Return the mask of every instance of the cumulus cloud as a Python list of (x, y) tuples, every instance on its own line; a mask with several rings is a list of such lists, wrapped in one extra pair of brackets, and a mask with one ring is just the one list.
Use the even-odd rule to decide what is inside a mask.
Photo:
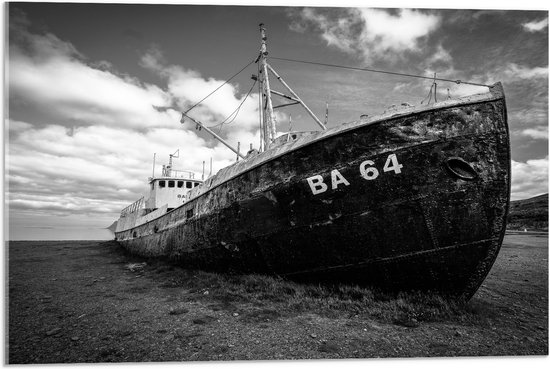
[(258, 115), (258, 94), (251, 91), (252, 84), (240, 95), (236, 86), (228, 83), (224, 85), (224, 81), (211, 78), (204, 79), (199, 72), (186, 69), (180, 66), (170, 65), (165, 64), (163, 55), (158, 49), (153, 48), (141, 58), (141, 65), (156, 73), (167, 81), (167, 91), (173, 99), (173, 103), (181, 110), (187, 110), (213, 91), (217, 89), (216, 93), (210, 96), (188, 114), (206, 124), (218, 124), (228, 118), (232, 120), (235, 110), (240, 106), (238, 110), (238, 128), (228, 135), (234, 139), (239, 136), (238, 131), (257, 131)]
[[(204, 96), (224, 82), (201, 76), (199, 72), (166, 63), (160, 50), (153, 48), (141, 59), (142, 66), (156, 72), (167, 83), (163, 85), (146, 84), (133, 77), (114, 71), (109, 61), (89, 61), (71, 44), (49, 33), (39, 34), (30, 31), (28, 21), (22, 15), (11, 18), (7, 81), (9, 88), (10, 115), (6, 122), (8, 138), (6, 163), (8, 184), (6, 193), (11, 217), (21, 219), (21, 214), (94, 217), (104, 222), (107, 216), (114, 221), (122, 208), (139, 198), (146, 191), (147, 179), (151, 174), (153, 154), (157, 153), (156, 174), (160, 173), (162, 164), (167, 162), (169, 154), (180, 148), (180, 159), (174, 159), (174, 168), (194, 171), (200, 179), (203, 165), (213, 159), (213, 173), (235, 161), (235, 154), (203, 132), (195, 131), (193, 124), (180, 124), (180, 110), (188, 108), (200, 97)], [(244, 100), (246, 92), (229, 83), (189, 114), (207, 125), (218, 123), (232, 113)], [(242, 153), (247, 151), (249, 141), (258, 146), (259, 134), (256, 126), (258, 111), (256, 94), (243, 103), (238, 115), (230, 129), (223, 129), (221, 133), (234, 146), (241, 141)]]
[(538, 32), (543, 30), (548, 27), (548, 17), (537, 21), (528, 22), (521, 25), (525, 28), (528, 32)]
[(305, 25), (310, 25), (320, 30), (320, 36), (331, 46), (350, 54), (361, 55), (365, 61), (369, 62), (375, 59), (390, 60), (400, 56), (404, 52), (418, 52), (423, 44), (423, 40), (439, 26), (440, 20), (439, 16), (421, 10), (403, 9), (391, 11), (381, 9), (361, 8), (332, 9), (328, 10), (324, 9), (304, 8), (295, 15), (297, 19), (290, 25), (290, 29), (303, 32)]
[[(374, 47), (374, 53), (378, 54), (382, 54), (393, 51), (395, 52), (406, 51), (417, 51), (421, 44), (423, 38), (432, 32), (438, 27), (440, 20), (437, 15), (426, 13), (419, 10), (405, 9), (399, 10), (397, 14), (390, 14), (387, 10), (363, 8), (359, 10), (364, 22), (365, 27), (360, 35), (360, 40), (362, 44), (368, 48)], [(364, 51), (366, 57), (370, 51)]]
[(512, 184), (511, 188), (512, 194), (512, 200), (528, 198), (548, 192), (548, 156), (542, 159), (536, 159), (528, 160), (525, 162), (519, 162), (512, 160)]
[(47, 120), (51, 123), (67, 125), (90, 125), (94, 124), (115, 125), (144, 129), (153, 126), (171, 126), (173, 118), (168, 112), (159, 113), (153, 106), (170, 106), (171, 97), (159, 87), (140, 83), (134, 79), (118, 75), (112, 71), (104, 70), (107, 64), (101, 62), (99, 67), (95, 68), (87, 64), (81, 55), (72, 44), (61, 40), (51, 34), (34, 34), (19, 25), (14, 27), (9, 31), (17, 33), (17, 43), (10, 43), (8, 83), (11, 102), (23, 101), (41, 115), (41, 122)]

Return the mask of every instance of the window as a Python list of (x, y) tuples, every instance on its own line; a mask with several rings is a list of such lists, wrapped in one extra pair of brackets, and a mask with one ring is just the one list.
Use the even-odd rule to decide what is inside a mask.
[(175, 181), (171, 180), (169, 181), (168, 182), (168, 187), (173, 187), (171, 188), (175, 187)]
[(177, 187), (180, 188), (184, 187), (183, 186), (183, 181), (178, 181), (177, 183)]
[(151, 184), (151, 190), (155, 189), (154, 188), (154, 182), (151, 182), (150, 186)]
[(186, 184), (186, 188), (192, 188), (192, 182), (188, 182), (187, 180)]
[(187, 219), (188, 219), (193, 217), (193, 209), (190, 209), (186, 211), (186, 215)]
[(165, 186), (165, 182), (166, 181), (163, 180), (159, 181), (159, 186), (160, 188), (164, 188)]
[(198, 186), (200, 184), (198, 183), (194, 183), (194, 187)]

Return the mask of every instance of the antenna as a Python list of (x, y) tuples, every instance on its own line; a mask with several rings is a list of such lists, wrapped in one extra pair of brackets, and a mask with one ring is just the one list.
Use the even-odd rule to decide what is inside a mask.
[(172, 160), (174, 158), (179, 158), (179, 149), (177, 149), (174, 153), (169, 155), (169, 164), (166, 166), (165, 175), (166, 176), (170, 177), (171, 176)]
[(204, 181), (205, 166), (205, 162), (203, 159), (202, 165), (203, 163), (202, 176), (202, 180)]
[(169, 164), (171, 167), (172, 163), (172, 158), (179, 158), (179, 149), (178, 149), (173, 153), (175, 154), (170, 154), (169, 157), (170, 158), (169, 160)]
[(155, 165), (156, 153), (154, 153), (153, 161), (152, 176), (154, 179), (155, 175)]

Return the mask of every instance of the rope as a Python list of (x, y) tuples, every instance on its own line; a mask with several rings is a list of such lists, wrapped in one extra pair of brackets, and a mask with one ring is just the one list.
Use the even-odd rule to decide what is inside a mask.
[(253, 60), (250, 62), (244, 67), (228, 79), (218, 87), (198, 102), (186, 111), (183, 113), (186, 114), (193, 109), (202, 102), (218, 90), (243, 71), (249, 66), (255, 62), (255, 60)]
[[(316, 62), (285, 58), (270, 56), (270, 59), (300, 63), (332, 67), (337, 68), (354, 70), (371, 72), (401, 76), (417, 78), (425, 79), (434, 80), (434, 78), (425, 76), (410, 74), (386, 71), (367, 68), (362, 68), (346, 66), (331, 64)], [(436, 80), (455, 83), (458, 84), (466, 84), (485, 87), (492, 87), (489, 85), (481, 84), (472, 82), (468, 82), (459, 80), (455, 80), (440, 78), (436, 78)]]
[[(240, 110), (240, 109), (246, 100), (250, 95), (256, 83), (256, 80), (255, 80), (246, 95), (237, 108), (220, 123), (217, 124), (213, 126), (208, 127), (211, 128), (215, 128), (219, 126), (220, 128), (219, 132), (221, 133), (221, 129), (224, 123), (225, 124), (231, 124), (236, 118)], [(233, 118), (228, 123), (227, 120), (233, 116)]]

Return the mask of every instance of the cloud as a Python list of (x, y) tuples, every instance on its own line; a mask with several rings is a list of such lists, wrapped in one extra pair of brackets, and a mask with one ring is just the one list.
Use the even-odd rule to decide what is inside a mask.
[(511, 187), (512, 193), (512, 200), (528, 198), (548, 192), (548, 155), (545, 158), (528, 160), (525, 162), (519, 162), (512, 160), (512, 183)]
[(63, 209), (68, 213), (94, 212), (94, 206), (85, 206), (81, 204), (97, 204), (97, 212), (111, 212), (114, 218), (123, 207), (137, 199), (146, 189), (147, 177), (152, 174), (153, 153), (157, 153), (156, 174), (160, 173), (162, 163), (166, 164), (168, 154), (179, 148), (182, 154), (180, 159), (174, 159), (175, 167), (201, 173), (203, 160), (208, 162), (212, 156), (218, 169), (231, 163), (230, 154), (207, 146), (205, 141), (197, 136), (192, 130), (157, 128), (143, 132), (121, 128), (98, 126), (81, 127), (71, 130), (59, 125), (51, 125), (45, 127), (28, 129), (10, 138), (7, 161), (8, 171), (7, 176), (9, 192), (8, 196), (10, 209), (55, 209), (59, 211)]
[[(258, 116), (258, 94), (251, 92), (249, 96), (243, 95), (239, 96), (237, 87), (224, 81), (212, 78), (204, 79), (199, 72), (172, 65), (167, 65), (161, 52), (154, 47), (141, 58), (141, 65), (156, 73), (167, 81), (167, 91), (172, 98), (175, 105), (182, 110), (187, 110), (213, 91), (217, 89), (216, 93), (208, 97), (188, 114), (206, 124), (217, 124), (230, 117), (237, 107), (242, 104), (236, 119), (240, 129), (257, 130)], [(252, 84), (246, 89), (251, 91)]]
[(11, 104), (23, 102), (35, 111), (41, 124), (45, 120), (51, 123), (67, 125), (90, 125), (94, 124), (113, 125), (123, 125), (129, 127), (144, 129), (148, 127), (168, 126), (172, 124), (172, 117), (168, 112), (160, 113), (153, 106), (169, 106), (172, 98), (159, 87), (141, 83), (134, 79), (119, 75), (113, 71), (103, 70), (110, 65), (106, 62), (98, 62), (95, 67), (88, 65), (73, 45), (59, 39), (51, 34), (42, 35), (33, 34), (19, 26), (13, 26), (11, 30), (17, 34), (17, 43), (10, 44), (8, 82)]
[(328, 9), (305, 8), (291, 15), (296, 18), (289, 28), (302, 33), (307, 24), (320, 31), (320, 37), (326, 41), (328, 45), (352, 55), (359, 55), (367, 62), (379, 59), (388, 61), (400, 57), (403, 52), (419, 52), (423, 44), (423, 40), (438, 28), (440, 21), (440, 16), (425, 11), (408, 9), (390, 10), (363, 8), (350, 8)]
[[(383, 54), (389, 52), (414, 51), (418, 51), (421, 44), (421, 40), (435, 30), (439, 26), (440, 18), (436, 15), (427, 13), (419, 10), (403, 9), (399, 10), (396, 14), (392, 14), (385, 10), (379, 9), (374, 9), (364, 8), (359, 10), (365, 25), (365, 27), (360, 36), (366, 57), (372, 52), (376, 54)], [(374, 47), (374, 51), (367, 50)]]
[(525, 129), (521, 133), (522, 135), (530, 137), (534, 139), (548, 139), (548, 126), (535, 126), (537, 127)]
[(513, 63), (509, 63), (503, 68), (498, 72), (502, 77), (511, 82), (522, 80), (539, 79), (548, 79), (548, 67), (535, 67), (531, 68)]
[(451, 67), (453, 63), (453, 59), (450, 53), (440, 44), (438, 44), (437, 48), (433, 54), (428, 57), (425, 61), (426, 65), (435, 70), (443, 68), (447, 68)]
[[(168, 155), (180, 148), (180, 158), (174, 161), (175, 168), (194, 171), (200, 177), (203, 165), (213, 159), (213, 173), (235, 161), (235, 154), (203, 131), (196, 131), (193, 124), (180, 124), (180, 110), (189, 107), (196, 102), (197, 96), (205, 96), (224, 82), (202, 76), (198, 72), (168, 63), (159, 49), (152, 48), (141, 60), (142, 66), (157, 73), (165, 81), (165, 85), (146, 84), (133, 77), (115, 71), (109, 61), (89, 61), (70, 43), (62, 40), (50, 33), (40, 34), (30, 32), (28, 20), (21, 14), (11, 20), (7, 81), (9, 88), (10, 115), (6, 121), (8, 138), (6, 162), (7, 199), (11, 219), (32, 218), (32, 214), (46, 217), (52, 214), (74, 218), (86, 215), (103, 222), (106, 218), (116, 219), (120, 210), (143, 195), (147, 187), (147, 178), (151, 175), (153, 154), (157, 153), (156, 174), (160, 173), (162, 164), (166, 164)], [(234, 146), (241, 142), (241, 151), (245, 154), (251, 141), (257, 149), (259, 140), (257, 94), (244, 101), (234, 122), (221, 129), (221, 134)], [(242, 91), (235, 85), (229, 83), (190, 113), (207, 125), (218, 123), (232, 113), (243, 101), (248, 90)]]
[(536, 32), (541, 31), (546, 28), (548, 27), (548, 17), (538, 21), (534, 21), (522, 24), (523, 27), (529, 32)]

